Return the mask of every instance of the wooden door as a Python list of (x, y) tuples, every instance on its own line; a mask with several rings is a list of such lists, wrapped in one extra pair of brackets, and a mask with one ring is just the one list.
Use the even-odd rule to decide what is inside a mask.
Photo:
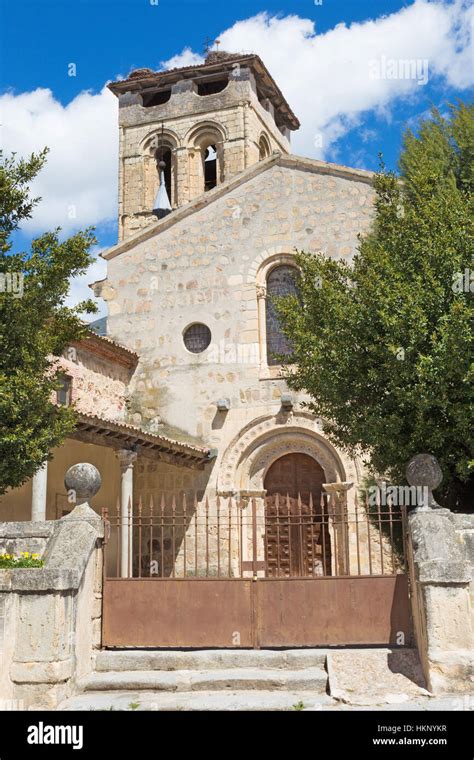
[(322, 522), (320, 505), (322, 485), (325, 481), (324, 469), (311, 456), (300, 453), (292, 453), (279, 458), (270, 468), (265, 478), (264, 487), (267, 492), (266, 505), (266, 523), (265, 540), (267, 577), (295, 577), (321, 575), (330, 575), (330, 543), (327, 525)]

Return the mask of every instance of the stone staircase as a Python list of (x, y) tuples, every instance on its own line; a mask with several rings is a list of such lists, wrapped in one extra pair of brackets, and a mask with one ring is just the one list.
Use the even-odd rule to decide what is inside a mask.
[(331, 703), (331, 698), (327, 695), (328, 677), (326, 669), (326, 652), (319, 650), (301, 650), (221, 650), (181, 651), (132, 650), (102, 651), (97, 654), (94, 673), (78, 682), (78, 694), (61, 703), (59, 710), (233, 710), (288, 710), (321, 709)]

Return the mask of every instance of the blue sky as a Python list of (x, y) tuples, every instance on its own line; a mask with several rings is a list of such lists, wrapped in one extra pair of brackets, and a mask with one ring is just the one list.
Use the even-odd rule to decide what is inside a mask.
[[(115, 104), (103, 84), (138, 67), (160, 68), (199, 60), (205, 38), (222, 38), (226, 50), (259, 52), (303, 124), (293, 143), (294, 152), (344, 164), (376, 170), (381, 150), (389, 167), (395, 168), (403, 130), (429, 111), (431, 104), (443, 108), (458, 97), (467, 100), (472, 60), (468, 4), (465, 0), (418, 0), (404, 3), (397, 0), (266, 0), (240, 0), (234, 3), (193, 0), (0, 0), (2, 141), (5, 149), (26, 153), (48, 143), (51, 149), (49, 164), (35, 190), (44, 198), (33, 221), (16, 237), (18, 246), (26, 245), (31, 237), (59, 223), (68, 234), (76, 228), (95, 223), (101, 248), (116, 242), (117, 145)], [(387, 79), (387, 69), (379, 68), (381, 61), (413, 60), (418, 80), (404, 81), (402, 74)], [(70, 62), (76, 65), (76, 77), (67, 76)], [(379, 63), (378, 74), (367, 74), (374, 61)], [(89, 280), (94, 279), (102, 265), (98, 265)], [(72, 217), (67, 208), (76, 208)]]

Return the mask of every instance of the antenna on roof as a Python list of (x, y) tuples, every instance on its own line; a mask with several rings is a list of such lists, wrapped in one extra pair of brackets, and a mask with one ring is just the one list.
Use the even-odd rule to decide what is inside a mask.
[(210, 52), (211, 46), (214, 42), (214, 41), (212, 38), (206, 37), (206, 39), (204, 42), (204, 51), (206, 54)]

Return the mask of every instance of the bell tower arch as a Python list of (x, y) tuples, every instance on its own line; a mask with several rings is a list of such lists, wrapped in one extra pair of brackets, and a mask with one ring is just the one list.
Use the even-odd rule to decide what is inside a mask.
[(215, 51), (208, 54), (203, 64), (167, 71), (155, 72), (149, 69), (134, 70), (127, 79), (111, 83), (109, 88), (119, 100), (119, 236), (121, 240), (156, 222), (157, 215), (153, 213), (153, 202), (161, 183), (165, 188), (171, 211), (207, 192), (275, 152), (290, 153), (290, 132), (299, 128), (299, 122), (258, 55), (231, 54), (221, 51)]

